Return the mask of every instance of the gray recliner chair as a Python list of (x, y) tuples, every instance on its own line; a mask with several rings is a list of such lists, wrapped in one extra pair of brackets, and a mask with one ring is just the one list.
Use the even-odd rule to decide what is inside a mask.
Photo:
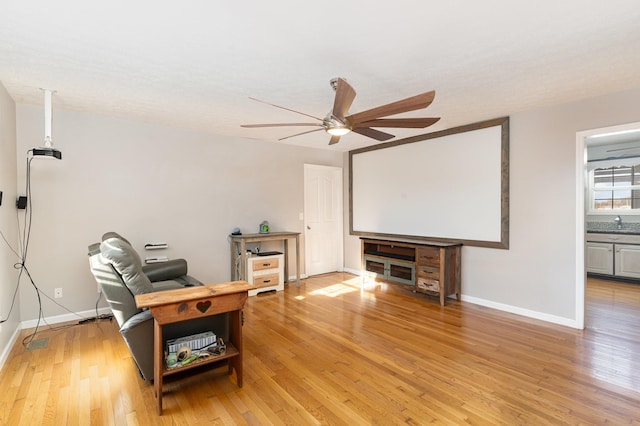
[[(114, 232), (109, 232), (103, 235), (101, 243), (96, 243), (89, 246), (89, 253), (90, 268), (104, 295), (120, 328), (121, 333), (143, 378), (148, 381), (153, 380), (154, 364), (153, 358), (153, 318), (148, 310), (139, 309), (136, 305), (135, 295), (151, 292), (203, 285), (201, 282), (187, 274), (187, 262), (183, 259), (179, 259), (143, 266), (139, 255), (125, 238)], [(164, 328), (163, 339), (185, 336), (211, 330), (212, 321), (193, 320), (186, 322), (173, 324)], [(218, 322), (225, 322), (227, 318), (217, 318)]]

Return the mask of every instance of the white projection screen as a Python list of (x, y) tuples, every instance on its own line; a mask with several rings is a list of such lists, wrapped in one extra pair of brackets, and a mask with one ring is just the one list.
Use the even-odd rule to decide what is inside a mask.
[(509, 209), (509, 118), (505, 117), (497, 119), (404, 139), (357, 150), (350, 151), (350, 232), (354, 235), (417, 239), (459, 242), (469, 245), (508, 249)]

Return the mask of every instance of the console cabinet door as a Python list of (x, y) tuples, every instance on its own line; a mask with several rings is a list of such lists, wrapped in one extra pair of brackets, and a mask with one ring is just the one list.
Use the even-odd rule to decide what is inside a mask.
[(415, 281), (415, 267), (413, 263), (400, 261), (401, 260), (385, 260), (368, 256), (364, 256), (364, 271), (369, 277), (373, 277), (385, 280), (392, 281), (408, 285), (414, 285)]
[(615, 275), (618, 276), (634, 278), (640, 278), (640, 246), (636, 245), (619, 244), (615, 244)]
[(386, 279), (386, 262), (377, 258), (373, 258), (368, 256), (364, 256), (364, 270), (367, 276), (382, 279)]
[(586, 268), (587, 272), (600, 274), (613, 275), (613, 260), (614, 256), (613, 249), (613, 244), (609, 243), (587, 242), (586, 247)]
[(387, 262), (388, 266), (387, 273), (387, 280), (394, 281), (402, 284), (409, 285), (415, 285), (415, 267), (413, 263), (389, 260)]

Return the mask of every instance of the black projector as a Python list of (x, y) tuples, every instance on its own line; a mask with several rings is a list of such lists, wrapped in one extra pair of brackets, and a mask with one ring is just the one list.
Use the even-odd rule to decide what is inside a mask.
[(42, 156), (55, 158), (61, 160), (62, 156), (62, 152), (58, 150), (53, 148), (34, 148), (33, 151), (33, 156)]

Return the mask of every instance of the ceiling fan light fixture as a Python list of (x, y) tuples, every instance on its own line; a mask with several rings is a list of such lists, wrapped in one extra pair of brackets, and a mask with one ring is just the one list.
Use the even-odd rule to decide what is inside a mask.
[(349, 124), (344, 122), (336, 117), (330, 112), (324, 119), (323, 122), (326, 132), (332, 136), (343, 136), (347, 134), (352, 130)]
[(326, 129), (327, 133), (333, 136), (343, 136), (351, 132), (351, 131), (352, 130), (345, 126), (341, 126), (343, 127), (331, 127)]
[(427, 108), (435, 98), (435, 91), (425, 92), (408, 98), (382, 105), (354, 114), (350, 114), (349, 110), (356, 95), (355, 89), (343, 78), (335, 78), (330, 80), (330, 84), (335, 93), (333, 107), (329, 113), (323, 119), (298, 111), (266, 102), (260, 101), (269, 105), (316, 119), (322, 123), (278, 123), (242, 125), (242, 127), (256, 128), (262, 127), (303, 126), (312, 126), (316, 129), (277, 139), (282, 140), (295, 136), (303, 135), (324, 129), (331, 137), (329, 145), (337, 144), (341, 137), (353, 131), (362, 135), (381, 142), (394, 138), (396, 136), (374, 129), (379, 127), (386, 128), (424, 128), (432, 125), (437, 122), (440, 118), (383, 118), (407, 112)]

